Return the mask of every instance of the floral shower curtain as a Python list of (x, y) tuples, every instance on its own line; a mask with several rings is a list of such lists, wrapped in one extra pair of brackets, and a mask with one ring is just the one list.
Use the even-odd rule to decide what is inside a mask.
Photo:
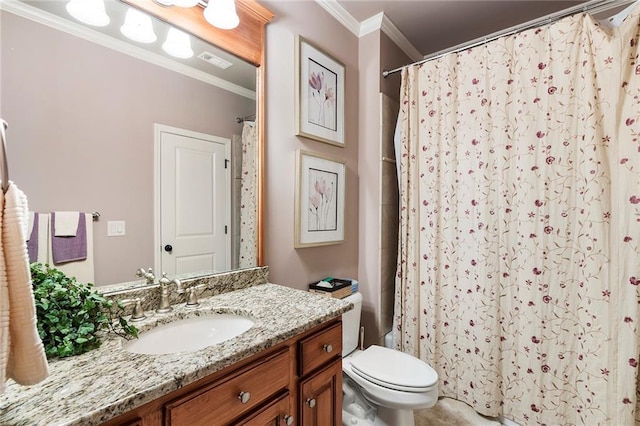
[(240, 202), (240, 235), (239, 268), (245, 268), (254, 267), (257, 263), (257, 206), (256, 202), (257, 196), (257, 135), (255, 122), (244, 121), (242, 136), (242, 154), (241, 177)]
[(401, 221), (396, 303), (397, 347), (430, 363), (439, 374), (441, 394), (467, 402), (483, 415), (503, 415), (522, 424), (583, 424), (632, 425), (639, 421), (638, 383), (640, 300), (640, 7), (636, 7), (618, 29), (603, 28), (589, 14), (575, 15), (543, 28), (529, 30), (404, 70), (401, 97)]

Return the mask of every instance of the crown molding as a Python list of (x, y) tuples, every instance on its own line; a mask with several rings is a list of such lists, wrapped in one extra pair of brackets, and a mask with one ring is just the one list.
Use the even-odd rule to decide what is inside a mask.
[(359, 37), (362, 37), (377, 30), (381, 30), (383, 26), (383, 21), (385, 18), (383, 11), (377, 14), (361, 22), (360, 21), (360, 26)]
[(64, 19), (50, 13), (16, 0), (0, 0), (0, 10), (6, 11), (22, 17), (108, 48), (153, 64), (222, 89), (256, 101), (256, 92), (228, 81), (172, 60), (166, 57), (132, 45), (81, 25)]
[(381, 26), (381, 30), (406, 54), (414, 61), (417, 61), (423, 59), (423, 56), (404, 35), (387, 16), (383, 14)]
[(355, 18), (335, 0), (315, 0), (319, 5), (339, 22), (359, 38), (378, 30), (383, 32), (406, 54), (414, 61), (420, 60), (424, 57), (409, 41), (388, 17), (381, 12), (361, 22)]
[(355, 35), (360, 37), (360, 30), (361, 26), (360, 22), (353, 17), (350, 13), (339, 4), (337, 0), (315, 0), (321, 7), (337, 20), (345, 27)]

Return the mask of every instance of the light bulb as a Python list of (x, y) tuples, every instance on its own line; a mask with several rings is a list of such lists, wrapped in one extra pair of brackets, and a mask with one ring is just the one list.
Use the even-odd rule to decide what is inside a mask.
[(109, 17), (106, 13), (104, 1), (102, 0), (71, 0), (67, 3), (66, 8), (69, 14), (76, 19), (89, 25), (102, 27), (108, 25), (110, 21)]
[(197, 5), (199, 2), (199, 0), (174, 0), (172, 4), (179, 7), (188, 8), (193, 7)]
[(157, 40), (157, 37), (153, 29), (151, 17), (133, 8), (129, 8), (126, 14), (124, 23), (120, 29), (125, 36), (135, 41), (143, 43), (151, 43)]
[(234, 29), (239, 23), (239, 18), (236, 12), (235, 4), (234, 0), (210, 0), (204, 11), (204, 17), (213, 26), (223, 29)]
[(184, 59), (189, 58), (193, 55), (193, 51), (191, 48), (191, 44), (189, 35), (175, 28), (171, 27), (168, 32), (166, 40), (162, 46), (163, 50), (172, 56)]

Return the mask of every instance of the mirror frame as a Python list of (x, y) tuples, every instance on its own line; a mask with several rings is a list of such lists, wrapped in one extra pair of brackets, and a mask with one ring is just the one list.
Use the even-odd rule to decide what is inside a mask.
[(198, 5), (191, 8), (169, 7), (161, 5), (152, 0), (119, 0), (124, 3), (141, 10), (173, 26), (191, 34), (228, 52), (235, 55), (257, 67), (257, 83), (256, 87), (257, 101), (256, 110), (258, 150), (257, 179), (257, 210), (256, 214), (257, 226), (257, 266), (264, 266), (264, 162), (265, 140), (265, 92), (264, 88), (265, 74), (265, 28), (275, 15), (254, 0), (235, 0), (237, 12), (240, 22), (236, 28), (229, 30), (224, 30), (214, 27), (204, 19), (202, 6)]

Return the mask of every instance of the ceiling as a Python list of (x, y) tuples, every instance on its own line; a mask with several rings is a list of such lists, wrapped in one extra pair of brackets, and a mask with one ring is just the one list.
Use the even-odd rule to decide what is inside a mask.
[(433, 53), (520, 24), (584, 3), (584, 0), (579, 1), (549, 0), (544, 1), (526, 0), (487, 1), (481, 0), (391, 0), (384, 1), (372, 0), (338, 0), (339, 5), (357, 20), (361, 22), (381, 12), (390, 20), (422, 55)]

